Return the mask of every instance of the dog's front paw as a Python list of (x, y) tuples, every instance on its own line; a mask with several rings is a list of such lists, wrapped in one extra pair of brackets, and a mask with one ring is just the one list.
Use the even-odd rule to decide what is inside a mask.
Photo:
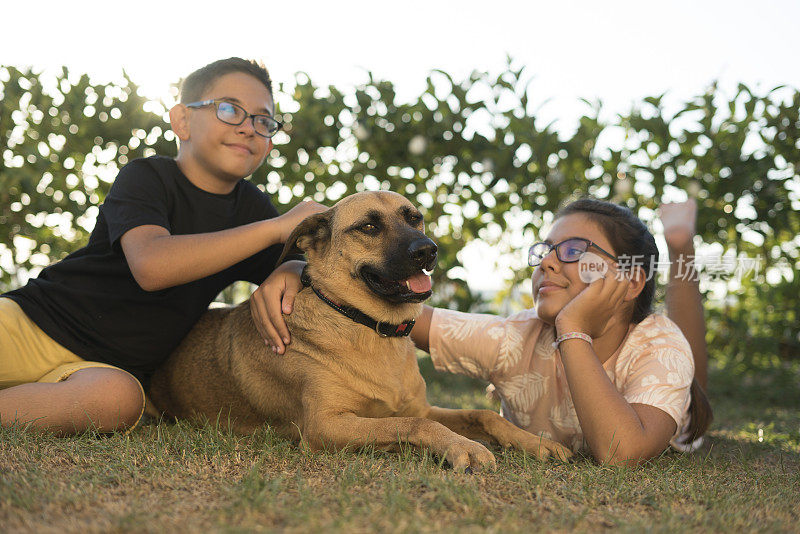
[(524, 450), (538, 459), (543, 460), (552, 457), (558, 458), (560, 461), (565, 461), (574, 455), (570, 449), (559, 443), (542, 437), (534, 437), (523, 448)]
[(456, 439), (445, 448), (444, 457), (450, 463), (454, 470), (461, 472), (475, 472), (487, 469), (492, 470), (496, 468), (496, 460), (494, 456), (486, 447), (481, 444), (463, 437)]

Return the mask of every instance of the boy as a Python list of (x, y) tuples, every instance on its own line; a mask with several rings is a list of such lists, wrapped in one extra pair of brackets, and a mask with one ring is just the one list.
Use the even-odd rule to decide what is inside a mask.
[[(130, 429), (136, 425), (144, 409), (144, 385), (155, 368), (169, 355), (222, 289), (238, 279), (261, 284), (274, 268), (283, 242), (301, 219), (326, 208), (313, 202), (304, 202), (280, 217), (266, 195), (244, 179), (262, 164), (272, 145), (271, 137), (281, 128), (274, 116), (271, 82), (266, 69), (254, 62), (232, 57), (209, 64), (188, 76), (182, 85), (180, 103), (170, 110), (170, 125), (180, 141), (177, 158), (154, 157), (135, 160), (121, 170), (102, 207), (88, 245), (46, 269), (24, 287), (0, 296), (0, 425), (27, 424), (65, 436), (92, 428), (102, 432)], [(268, 307), (262, 290), (252, 300), (254, 318), (262, 320)]]

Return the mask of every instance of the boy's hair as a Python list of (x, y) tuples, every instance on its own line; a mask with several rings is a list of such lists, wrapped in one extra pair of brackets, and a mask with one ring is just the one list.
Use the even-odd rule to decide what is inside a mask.
[[(601, 228), (617, 255), (636, 259), (636, 265), (641, 265), (648, 279), (636, 301), (632, 318), (633, 323), (639, 323), (651, 313), (655, 293), (656, 275), (655, 271), (658, 264), (659, 253), (653, 236), (644, 223), (627, 207), (588, 197), (584, 197), (566, 205), (556, 213), (556, 219), (570, 214), (579, 213), (584, 214)], [(694, 378), (690, 388), (691, 399), (689, 408), (690, 422), (687, 430), (688, 444), (705, 434), (713, 418), (713, 411), (704, 390)]]
[(253, 76), (264, 85), (272, 97), (272, 83), (268, 71), (261, 63), (236, 57), (231, 57), (213, 62), (189, 74), (180, 84), (180, 102), (184, 104), (200, 100), (207, 89), (219, 78), (229, 73), (240, 72)]

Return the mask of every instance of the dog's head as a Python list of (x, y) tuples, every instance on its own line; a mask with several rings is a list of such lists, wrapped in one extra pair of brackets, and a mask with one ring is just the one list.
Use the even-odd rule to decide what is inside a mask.
[(378, 191), (358, 193), (344, 198), (327, 211), (308, 217), (295, 228), (284, 247), (284, 255), (298, 249), (305, 253), (308, 260), (308, 272), (314, 285), (337, 304), (354, 307), (380, 321), (401, 322), (417, 316), (421, 310), (421, 302), (431, 296), (431, 280), (429, 274), (436, 265), (437, 245), (424, 234), (424, 225), (421, 213), (404, 197), (393, 192)]

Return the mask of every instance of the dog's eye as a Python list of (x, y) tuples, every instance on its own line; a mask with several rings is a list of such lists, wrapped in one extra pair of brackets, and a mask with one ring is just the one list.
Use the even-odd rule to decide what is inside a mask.
[(368, 223), (361, 226), (360, 229), (362, 231), (369, 234), (373, 234), (377, 232), (378, 230), (377, 226), (374, 225), (370, 223)]
[(411, 215), (409, 218), (409, 222), (410, 224), (415, 226), (419, 225), (422, 221), (422, 216), (420, 215)]

